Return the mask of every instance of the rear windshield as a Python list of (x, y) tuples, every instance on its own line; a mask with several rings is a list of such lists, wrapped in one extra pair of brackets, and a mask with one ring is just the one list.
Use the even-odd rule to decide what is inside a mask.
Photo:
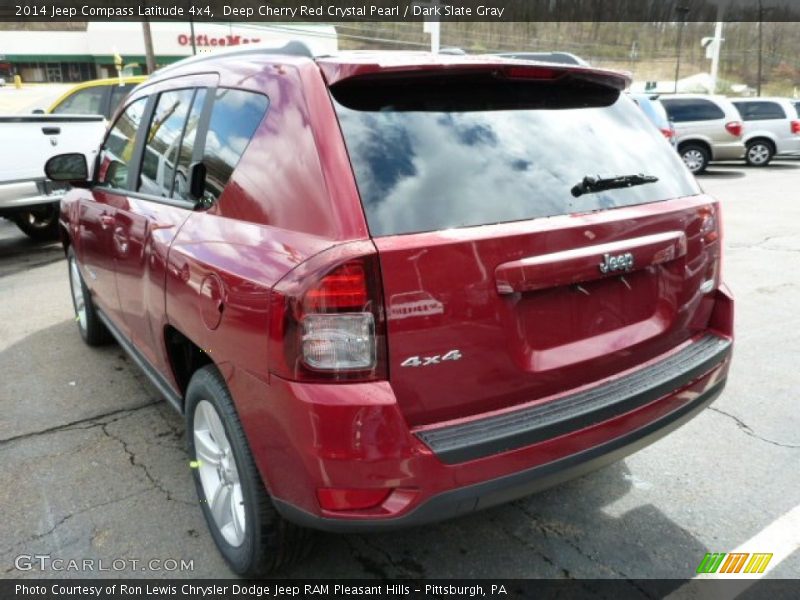
[[(490, 81), (472, 76), (471, 80), (424, 81), (388, 83), (339, 84), (331, 90), (372, 236), (382, 236), (515, 221), (628, 206), (699, 194), (698, 186), (664, 138), (625, 94), (588, 82), (547, 83), (523, 81)], [(587, 176), (614, 177), (639, 174), (657, 176), (656, 183), (573, 196), (570, 190)]]

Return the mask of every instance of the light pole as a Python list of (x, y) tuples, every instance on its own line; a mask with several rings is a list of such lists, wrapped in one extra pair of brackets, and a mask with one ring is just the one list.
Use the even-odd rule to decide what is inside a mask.
[(675, 9), (678, 14), (679, 18), (678, 30), (676, 47), (676, 65), (674, 85), (674, 93), (678, 93), (678, 83), (680, 71), (680, 66), (682, 43), (682, 36), (686, 18), (690, 9), (685, 6), (677, 6)]

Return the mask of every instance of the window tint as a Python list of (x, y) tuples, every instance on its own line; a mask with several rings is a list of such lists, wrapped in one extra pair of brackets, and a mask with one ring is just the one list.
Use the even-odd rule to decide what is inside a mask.
[(183, 137), (180, 146), (175, 176), (175, 180), (173, 190), (173, 197), (186, 200), (190, 200), (188, 174), (189, 168), (192, 162), (193, 152), (197, 131), (198, 125), (207, 93), (205, 89), (198, 89), (184, 130)]
[(119, 105), (135, 86), (135, 84), (125, 84), (123, 85), (114, 85), (111, 89), (111, 96), (108, 117), (112, 117)]
[(52, 112), (56, 114), (73, 114), (96, 115), (103, 115), (105, 111), (105, 99), (107, 98), (108, 90), (107, 86), (96, 86), (77, 91), (68, 97), (57, 106)]
[(136, 132), (141, 122), (146, 104), (146, 98), (140, 98), (127, 107), (110, 131), (100, 153), (100, 166), (97, 179), (99, 183), (108, 185), (115, 188), (128, 189), (127, 181), (128, 165), (133, 157)]
[(722, 109), (711, 101), (700, 99), (669, 99), (663, 98), (662, 102), (669, 116), (673, 121), (678, 122), (704, 121), (709, 120), (723, 119), (725, 115)]
[(184, 89), (164, 92), (159, 95), (148, 131), (147, 142), (143, 159), (138, 190), (144, 193), (164, 197), (170, 197), (180, 141), (195, 93), (194, 89)]
[(754, 101), (752, 102), (734, 102), (734, 104), (745, 121), (769, 120), (774, 119), (784, 119), (788, 117), (782, 107), (777, 102), (761, 101)]
[(205, 143), (204, 162), (207, 172), (203, 203), (209, 205), (219, 198), (234, 169), (265, 113), (268, 105), (268, 97), (256, 93), (239, 90), (222, 88), (217, 90)]
[[(583, 212), (657, 201), (700, 193), (696, 184), (660, 134), (630, 99), (615, 92), (591, 92), (585, 89), (568, 90), (561, 86), (510, 84), (491, 93), (475, 84), (448, 91), (444, 85), (421, 88), (419, 102), (404, 99), (412, 90), (393, 89), (394, 96), (378, 92), (379, 85), (365, 86), (359, 97), (334, 91), (335, 103), (371, 233), (378, 236), (447, 229)], [(573, 196), (570, 189), (588, 176), (610, 177), (643, 173), (658, 177), (657, 183)]]

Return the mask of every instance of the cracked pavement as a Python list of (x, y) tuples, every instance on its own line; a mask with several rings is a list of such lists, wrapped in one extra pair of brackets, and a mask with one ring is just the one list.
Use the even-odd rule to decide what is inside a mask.
[[(800, 205), (796, 197), (800, 161), (785, 160), (761, 170), (731, 164), (713, 167), (700, 184), (723, 202), (726, 243), (724, 274), (737, 299), (737, 340), (733, 367), (726, 391), (710, 410), (658, 443), (606, 469), (523, 500), (446, 523), (380, 535), (319, 535), (311, 555), (285, 575), (296, 577), (367, 577), (371, 578), (486, 577), (619, 578), (630, 581), (632, 597), (649, 597), (635, 579), (689, 577), (706, 552), (728, 552), (800, 502), (800, 431), (797, 414), (799, 335), (797, 254), (800, 250)], [(74, 326), (65, 263), (58, 245), (29, 243), (9, 222), (0, 219), (0, 457), (0, 508), (0, 577), (113, 576), (119, 573), (64, 573), (15, 570), (16, 555), (46, 553), (56, 558), (192, 559), (194, 570), (173, 573), (127, 569), (126, 576), (228, 577), (232, 575), (216, 552), (197, 503), (185, 451), (182, 418), (172, 411), (116, 345), (94, 350), (82, 344)], [(798, 576), (800, 555), (794, 553), (773, 570), (772, 577)]]

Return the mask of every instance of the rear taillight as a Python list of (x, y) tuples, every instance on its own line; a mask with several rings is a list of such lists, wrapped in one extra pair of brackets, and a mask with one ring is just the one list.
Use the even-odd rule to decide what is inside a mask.
[(663, 135), (666, 139), (671, 141), (675, 133), (673, 129), (667, 128), (661, 128), (660, 130)]
[(791, 132), (793, 134), (800, 134), (800, 120), (792, 120), (790, 124)]
[(738, 121), (734, 121), (726, 123), (725, 127), (728, 132), (732, 135), (736, 137), (741, 137), (742, 133), (742, 123)]
[(721, 284), (723, 258), (722, 237), (723, 231), (721, 210), (718, 203), (713, 203), (699, 209), (698, 214), (700, 221), (699, 233), (701, 242), (715, 254), (717, 259), (710, 267), (711, 271), (707, 281), (708, 287), (707, 292), (717, 288)]
[[(283, 378), (295, 380), (325, 380), (344, 381), (381, 379), (386, 378), (385, 319), (378, 258), (370, 243), (357, 242), (336, 247), (331, 251), (322, 253), (299, 266), (276, 285), (271, 294), (270, 311), (270, 371)], [(355, 257), (351, 254), (370, 248), (374, 253)]]

